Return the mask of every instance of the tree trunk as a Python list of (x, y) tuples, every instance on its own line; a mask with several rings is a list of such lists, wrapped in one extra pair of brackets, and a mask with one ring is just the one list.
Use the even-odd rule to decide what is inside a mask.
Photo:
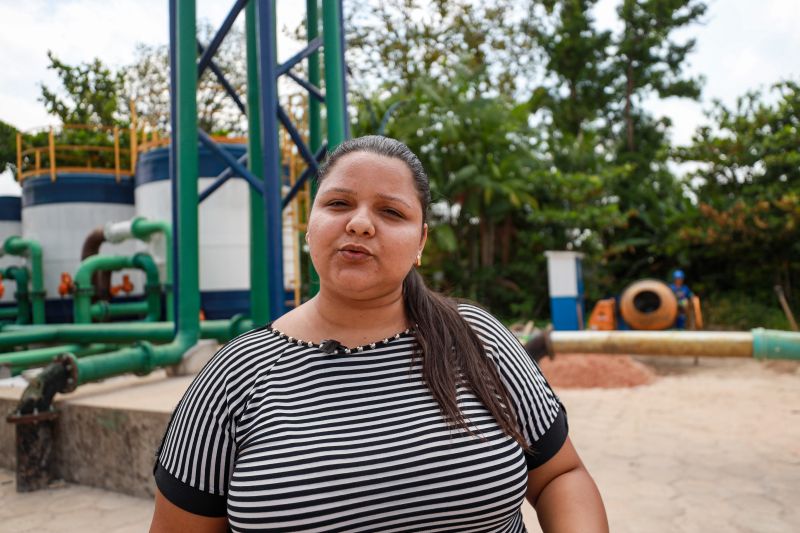
[(504, 266), (508, 265), (510, 258), (510, 250), (513, 228), (513, 224), (511, 215), (507, 215), (504, 221), (503, 227), (501, 229), (500, 241), (501, 247), (501, 264)]
[(625, 112), (625, 116), (627, 140), (627, 148), (629, 152), (633, 152), (635, 147), (634, 144), (634, 135), (632, 113), (632, 95), (634, 87), (632, 62), (629, 57), (627, 64), (626, 75), (626, 91)]
[(490, 267), (493, 265), (494, 253), (495, 229), (495, 225), (485, 217), (481, 217), (480, 224), (480, 263), (482, 267)]

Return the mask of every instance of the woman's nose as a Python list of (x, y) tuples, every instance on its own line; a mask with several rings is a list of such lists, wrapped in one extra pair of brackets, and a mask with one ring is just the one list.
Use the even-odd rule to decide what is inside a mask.
[(346, 231), (351, 234), (366, 236), (373, 236), (375, 229), (369, 216), (361, 210), (357, 210), (350, 219), (346, 227)]

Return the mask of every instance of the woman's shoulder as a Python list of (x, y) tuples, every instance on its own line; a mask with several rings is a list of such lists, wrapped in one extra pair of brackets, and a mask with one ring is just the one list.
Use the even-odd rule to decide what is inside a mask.
[(493, 315), (488, 311), (477, 304), (469, 301), (457, 301), (457, 308), (459, 313), (474, 329), (481, 331), (494, 334), (503, 333), (508, 333), (507, 328)]
[(286, 340), (274, 334), (272, 329), (268, 325), (247, 331), (224, 344), (209, 361), (199, 374), (198, 379), (205, 375), (207, 379), (228, 379), (233, 378), (237, 380), (248, 379), (265, 371), (274, 365), (289, 346)]

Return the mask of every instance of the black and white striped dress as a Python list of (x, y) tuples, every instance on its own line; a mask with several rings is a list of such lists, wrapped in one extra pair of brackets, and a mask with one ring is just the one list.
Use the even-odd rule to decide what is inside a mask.
[(232, 531), (460, 531), (525, 532), (520, 509), (529, 470), (544, 463), (559, 450), (567, 435), (566, 416), (560, 403), (538, 369), (511, 333), (489, 314), (473, 305), (460, 305), (459, 310), (485, 344), (487, 355), (495, 361), (516, 408), (523, 436), (533, 445), (533, 453), (524, 453), (518, 444), (502, 433), (487, 411), (468, 391), (459, 391), (461, 410), (483, 439), (447, 427), (434, 400), (422, 381), (419, 362), (412, 363), (414, 335), (407, 332), (348, 353), (326, 354), (319, 346), (291, 339), (268, 327), (246, 333), (224, 346), (197, 376), (176, 409), (161, 446), (155, 468), (156, 483), (166, 498), (189, 512), (209, 516), (227, 516)]

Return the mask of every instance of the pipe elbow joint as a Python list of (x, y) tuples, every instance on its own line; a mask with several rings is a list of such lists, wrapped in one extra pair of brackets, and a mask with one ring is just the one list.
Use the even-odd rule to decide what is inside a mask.
[(4, 242), (2, 247), (3, 253), (7, 253), (11, 255), (18, 255), (24, 251), (23, 241), (21, 237), (17, 236), (11, 236), (6, 238)]
[(106, 241), (115, 244), (117, 244), (133, 237), (132, 226), (137, 219), (118, 222), (110, 222), (105, 225), (103, 230), (104, 236)]

